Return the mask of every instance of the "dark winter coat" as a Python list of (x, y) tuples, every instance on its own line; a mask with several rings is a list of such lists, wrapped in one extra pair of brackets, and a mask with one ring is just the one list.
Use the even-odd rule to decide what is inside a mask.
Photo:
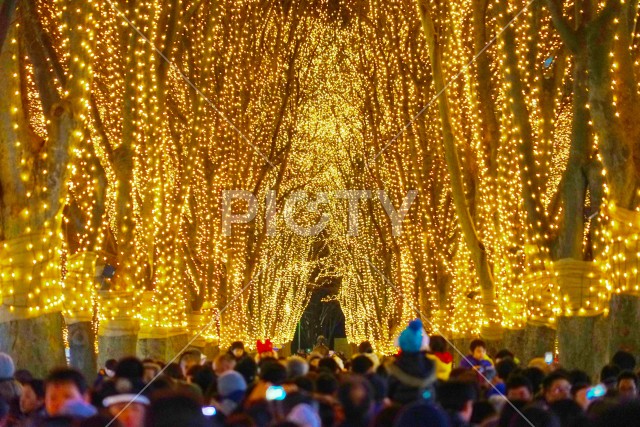
[(422, 398), (424, 392), (434, 384), (436, 380), (434, 363), (430, 360), (426, 358), (425, 353), (403, 353), (392, 363), (386, 365), (388, 376), (388, 397), (394, 402), (403, 405), (407, 404)]

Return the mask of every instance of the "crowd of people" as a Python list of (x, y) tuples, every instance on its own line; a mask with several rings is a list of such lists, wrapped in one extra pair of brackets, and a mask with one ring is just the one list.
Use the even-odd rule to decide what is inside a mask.
[(502, 350), (488, 357), (485, 342), (473, 340), (468, 353), (456, 367), (447, 340), (440, 336), (428, 336), (419, 320), (415, 320), (397, 337), (398, 353), (391, 357), (378, 357), (369, 342), (360, 343), (357, 354), (347, 359), (331, 351), (323, 340), (308, 354), (280, 358), (269, 341), (258, 342), (255, 353), (249, 354), (242, 342), (234, 342), (228, 350), (208, 361), (197, 349), (188, 349), (173, 363), (130, 357), (108, 361), (91, 386), (80, 372), (68, 367), (55, 368), (43, 379), (34, 378), (24, 366), (17, 370), (10, 356), (0, 352), (0, 427), (98, 427), (175, 427), (236, 426), (324, 427), (413, 426), (453, 427), (468, 426), (527, 427), (640, 426), (640, 409), (635, 355), (624, 351), (617, 352), (595, 381), (584, 371), (564, 369), (552, 361), (536, 358), (523, 365), (510, 350)]

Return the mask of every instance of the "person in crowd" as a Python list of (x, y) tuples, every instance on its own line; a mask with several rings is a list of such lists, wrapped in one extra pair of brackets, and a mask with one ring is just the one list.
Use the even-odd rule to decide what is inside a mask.
[(342, 383), (338, 390), (338, 399), (343, 408), (344, 416), (344, 420), (339, 427), (367, 427), (371, 421), (373, 416), (373, 392), (369, 382), (361, 376), (353, 375)]
[(391, 401), (401, 405), (409, 403), (423, 397), (424, 393), (432, 387), (436, 380), (434, 363), (426, 357), (425, 352), (429, 344), (429, 338), (424, 331), (422, 323), (419, 319), (414, 319), (400, 335), (398, 341), (401, 351), (398, 357), (391, 363), (385, 365), (388, 373), (388, 395)]
[(45, 379), (45, 408), (47, 416), (52, 416), (65, 415), (65, 409), (67, 405), (79, 402), (89, 403), (89, 392), (86, 380), (82, 374), (77, 370), (65, 367), (52, 370)]
[(230, 353), (220, 353), (215, 359), (213, 363), (213, 369), (216, 375), (219, 376), (226, 372), (230, 371), (234, 369), (236, 365), (236, 358)]
[(115, 372), (117, 364), (117, 360), (113, 358), (106, 360), (104, 368), (99, 370), (98, 374), (94, 383), (94, 388), (98, 388), (104, 381), (115, 376)]
[(287, 374), (287, 379), (292, 380), (298, 377), (304, 377), (309, 371), (309, 366), (307, 362), (304, 358), (297, 356), (293, 356), (288, 358), (286, 362)]
[[(161, 364), (153, 360), (149, 359), (144, 361), (143, 362), (143, 381), (146, 383), (150, 382), (158, 376), (162, 370)], [(113, 375), (109, 376), (113, 378)]]
[(220, 425), (218, 421), (204, 414), (202, 409), (202, 405), (190, 395), (176, 392), (170, 392), (156, 397), (150, 404), (145, 424), (146, 427), (176, 427), (180, 426), (197, 427), (208, 427)]
[(106, 387), (102, 404), (107, 410), (110, 415), (121, 423), (123, 427), (144, 427), (144, 421), (147, 409), (150, 404), (150, 401), (144, 390), (144, 382), (139, 379), (118, 378), (114, 381), (111, 381)]
[(629, 400), (634, 399), (638, 397), (638, 375), (631, 371), (624, 371), (620, 373), (617, 379), (617, 392), (620, 399), (625, 400)]
[(235, 359), (236, 359), (236, 363), (239, 362), (244, 359), (249, 357), (246, 352), (244, 347), (244, 343), (241, 341), (234, 341), (229, 348), (228, 353), (232, 354)]
[(280, 363), (275, 359), (262, 359), (259, 368), (259, 379), (250, 391), (249, 391), (244, 403), (245, 407), (251, 406), (251, 405), (266, 399), (267, 389), (272, 386), (282, 386), (286, 380), (287, 376), (286, 367)]
[(559, 420), (562, 427), (582, 427), (588, 425), (588, 420), (582, 406), (573, 400), (566, 399), (556, 401), (549, 405), (550, 410)]
[(532, 401), (533, 397), (533, 387), (530, 380), (523, 375), (519, 374), (517, 375), (511, 375), (506, 383), (506, 396), (508, 400), (515, 400), (519, 401), (528, 402)]
[(482, 375), (490, 375), (489, 371), (493, 371), (494, 369), (493, 364), (487, 356), (485, 342), (479, 339), (474, 339), (470, 345), (470, 354), (461, 359), (460, 367), (470, 369), (474, 369)]
[(245, 381), (249, 387), (253, 386), (256, 378), (257, 372), (257, 364), (252, 358), (248, 357), (238, 361), (236, 365), (234, 370), (240, 373), (244, 377)]
[(371, 360), (373, 364), (373, 370), (377, 369), (380, 364), (379, 356), (375, 354), (372, 344), (368, 341), (364, 341), (359, 344), (358, 349), (358, 353), (353, 358), (360, 356), (365, 356)]
[(21, 387), (19, 382), (14, 378), (15, 370), (14, 362), (11, 356), (5, 353), (0, 352), (0, 396), (9, 406), (8, 422), (11, 422), (19, 416), (19, 402), (21, 394)]
[(10, 406), (8, 402), (2, 397), (0, 397), (0, 427), (7, 427), (10, 414)]
[(607, 388), (608, 393), (613, 393), (617, 388), (617, 378), (621, 371), (617, 365), (609, 364), (604, 366), (601, 370), (600, 375), (600, 382), (604, 384)]
[(534, 396), (538, 395), (541, 391), (542, 387), (542, 383), (546, 375), (543, 371), (538, 368), (534, 367), (528, 367), (522, 370), (521, 374), (529, 380), (531, 384), (533, 393)]
[[(198, 394), (208, 397), (207, 392), (212, 391), (212, 389), (216, 387), (216, 374), (210, 364), (206, 363), (203, 365), (197, 365), (192, 367), (189, 371), (187, 377), (187, 381), (190, 385), (199, 387)], [(235, 358), (234, 360), (234, 366), (235, 364)]]
[(202, 364), (202, 354), (199, 350), (191, 348), (185, 351), (181, 356), (179, 362), (180, 367), (182, 371), (184, 377), (186, 378), (188, 372), (191, 367)]
[(274, 350), (273, 345), (269, 339), (266, 339), (264, 342), (259, 339), (256, 343), (256, 351), (257, 349), (256, 362), (259, 364), (261, 360), (268, 359), (277, 359), (276, 353)]
[(635, 371), (636, 366), (637, 362), (635, 356), (631, 353), (623, 350), (619, 350), (612, 356), (611, 363), (619, 368), (621, 372), (624, 371)]
[(20, 399), (20, 410), (24, 417), (20, 424), (22, 426), (34, 426), (41, 422), (46, 416), (44, 401), (45, 397), (45, 388), (44, 381), (39, 379), (32, 379), (23, 383), (22, 384), (22, 393)]
[(494, 361), (496, 365), (502, 360), (508, 358), (509, 358), (513, 360), (518, 364), (518, 362), (515, 357), (514, 353), (507, 349), (501, 349), (495, 354)]
[(217, 382), (217, 397), (213, 400), (213, 404), (224, 416), (228, 416), (238, 408), (245, 396), (247, 389), (247, 385), (242, 375), (235, 371), (227, 371), (219, 376)]
[(559, 400), (568, 399), (572, 398), (571, 392), (572, 388), (569, 378), (566, 372), (558, 370), (551, 373), (544, 378), (542, 385), (543, 399), (549, 404)]
[(507, 390), (506, 383), (507, 378), (515, 371), (518, 367), (514, 360), (510, 357), (506, 357), (501, 359), (495, 366), (495, 370), (496, 374), (492, 380), (492, 386), (488, 390), (488, 396), (499, 395), (506, 395)]
[(395, 427), (404, 427), (408, 426), (417, 427), (450, 427), (449, 421), (445, 412), (438, 406), (427, 400), (421, 399), (402, 408), (395, 418), (393, 425)]
[(438, 384), (436, 391), (437, 401), (447, 413), (451, 427), (466, 427), (470, 426), (470, 422), (473, 410), (473, 404), (477, 397), (477, 392), (473, 384), (467, 382), (455, 381), (449, 381)]
[(317, 337), (316, 344), (312, 350), (311, 353), (312, 355), (316, 355), (321, 357), (322, 358), (329, 356), (330, 349), (329, 348), (327, 344), (326, 338), (321, 335)]
[(443, 336), (437, 335), (431, 335), (429, 342), (430, 351), (426, 356), (435, 363), (436, 378), (441, 381), (448, 381), (453, 365), (453, 357), (449, 351), (447, 351), (447, 343)]

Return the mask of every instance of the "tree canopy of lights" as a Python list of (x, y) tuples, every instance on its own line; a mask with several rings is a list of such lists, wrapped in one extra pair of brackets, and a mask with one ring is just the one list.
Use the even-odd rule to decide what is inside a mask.
[[(340, 284), (334, 298), (345, 314), (347, 338), (353, 344), (369, 339), (379, 353), (394, 353), (394, 339), (412, 317), (422, 317), (429, 332), (457, 339), (479, 335), (494, 342), (526, 327), (562, 328), (562, 319), (617, 315), (610, 301), (618, 295), (640, 298), (640, 165), (639, 57), (638, 2), (625, 0), (220, 0), (4, 0), (0, 11), (0, 322), (6, 325), (47, 316), (63, 316), (62, 329), (86, 323), (96, 336), (147, 339), (199, 336), (199, 342), (227, 347), (232, 341), (270, 339), (281, 346), (289, 342), (312, 293), (328, 277)], [(223, 231), (226, 190), (241, 190), (257, 200), (254, 220)], [(321, 233), (307, 236), (293, 231), (290, 223), (315, 224), (323, 211), (332, 219)], [(399, 230), (391, 219), (410, 190), (418, 191)], [(247, 199), (238, 198), (226, 214), (247, 212)], [(305, 192), (305, 200), (289, 206), (291, 196)], [(315, 201), (318, 210), (305, 210), (308, 201)], [(352, 220), (357, 220), (357, 235), (350, 234)]]

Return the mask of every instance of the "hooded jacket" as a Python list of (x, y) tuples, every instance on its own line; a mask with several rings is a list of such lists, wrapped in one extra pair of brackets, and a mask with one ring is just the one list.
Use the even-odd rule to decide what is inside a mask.
[(391, 400), (402, 405), (415, 401), (422, 398), (424, 391), (431, 387), (434, 383), (436, 379), (434, 362), (430, 360), (426, 357), (424, 352), (418, 352), (414, 353), (401, 353), (394, 362), (386, 365), (386, 368), (389, 376), (388, 381), (388, 395)]

